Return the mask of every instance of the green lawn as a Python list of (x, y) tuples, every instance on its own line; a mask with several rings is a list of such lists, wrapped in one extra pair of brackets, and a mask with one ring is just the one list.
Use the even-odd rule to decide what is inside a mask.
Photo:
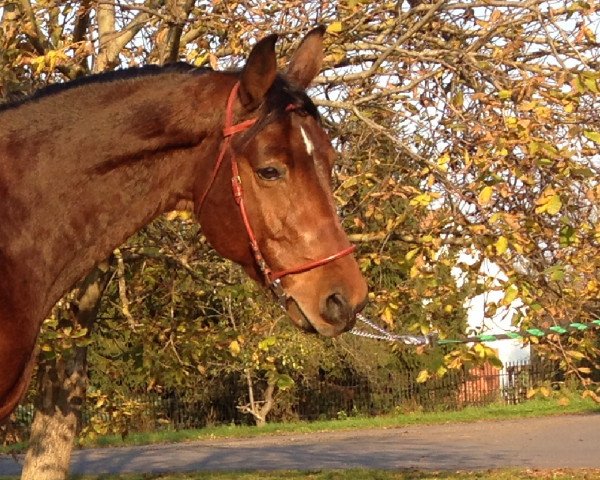
[(262, 427), (228, 425), (194, 430), (172, 430), (131, 434), (124, 439), (119, 436), (106, 436), (82, 439), (79, 443), (81, 447), (115, 446), (181, 442), (208, 438), (251, 437), (284, 433), (306, 433), (328, 431), (375, 428), (388, 428), (419, 424), (436, 424), (454, 422), (470, 422), (494, 419), (534, 417), (575, 413), (600, 413), (600, 406), (588, 398), (582, 399), (577, 393), (568, 397), (569, 401), (568, 405), (561, 405), (556, 398), (538, 398), (516, 405), (493, 404), (485, 407), (468, 407), (460, 411), (440, 412), (416, 412), (376, 417), (351, 417), (340, 420), (306, 422), (272, 423)]
[[(573, 394), (568, 405), (561, 405), (556, 398), (544, 398), (534, 399), (519, 405), (492, 405), (485, 407), (469, 407), (457, 412), (410, 413), (371, 418), (350, 418), (335, 421), (303, 422), (280, 424), (270, 424), (263, 428), (231, 426), (216, 427), (197, 430), (169, 431), (130, 435), (124, 440), (119, 437), (99, 437), (92, 441), (88, 439), (81, 442), (84, 447), (99, 446), (112, 446), (186, 441), (204, 438), (247, 437), (293, 432), (297, 433), (372, 428), (395, 427), (406, 425), (460, 422), (580, 413), (600, 413), (600, 406), (589, 400)], [(553, 470), (507, 469), (480, 471), (431, 472), (427, 471), (392, 471), (352, 469), (344, 470), (253, 472), (211, 472), (180, 474), (167, 474), (99, 475), (70, 477), (74, 480), (258, 480), (302, 479), (317, 480), (427, 480), (431, 479), (460, 480), (488, 479), (495, 480), (594, 480), (600, 480), (600, 469), (567, 469)], [(0, 476), (0, 480), (17, 480), (17, 477), (6, 477)]]
[[(352, 469), (350, 470), (329, 470), (309, 472), (287, 471), (240, 473), (241, 472), (221, 473), (211, 472), (207, 473), (173, 474), (151, 475), (147, 474), (129, 475), (107, 475), (75, 477), (71, 477), (72, 480), (282, 480), (298, 480), (302, 479), (313, 480), (431, 480), (435, 479), (450, 480), (476, 480), (480, 479), (503, 480), (589, 480), (600, 479), (600, 469), (585, 469), (579, 470), (571, 469), (551, 470), (511, 469), (493, 470), (474, 472), (461, 471), (457, 472), (437, 472), (407, 471), (397, 472), (376, 470)], [(0, 480), (17, 480), (16, 477), (4, 477), (0, 476)]]
[[(306, 433), (328, 431), (375, 428), (390, 428), (418, 424), (436, 424), (454, 422), (469, 422), (496, 419), (534, 417), (575, 413), (600, 413), (600, 406), (588, 398), (583, 399), (577, 394), (568, 395), (568, 405), (561, 405), (557, 398), (538, 398), (516, 405), (493, 404), (485, 407), (468, 407), (460, 411), (423, 413), (416, 412), (377, 417), (351, 417), (340, 420), (306, 422), (272, 423), (260, 428), (249, 426), (240, 426), (230, 425), (191, 430), (167, 430), (144, 433), (132, 433), (124, 439), (119, 436), (104, 436), (81, 439), (79, 443), (81, 448), (112, 446), (139, 445), (188, 441), (207, 439), (235, 437), (252, 437), (285, 433)], [(17, 444), (0, 448), (0, 453), (22, 452), (26, 448), (26, 444)]]

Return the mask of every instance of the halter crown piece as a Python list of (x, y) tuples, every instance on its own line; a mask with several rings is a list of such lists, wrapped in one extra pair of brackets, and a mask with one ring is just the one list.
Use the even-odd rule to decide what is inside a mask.
[[(246, 120), (237, 124), (233, 124), (233, 109), (240, 85), (238, 81), (232, 89), (228, 98), (225, 114), (225, 123), (223, 129), (223, 138), (219, 154), (211, 175), (208, 186), (200, 199), (198, 211), (199, 213), (214, 182), (227, 153), (229, 153), (232, 176), (231, 180), (233, 195), (239, 209), (249, 240), (251, 249), (257, 265), (264, 277), (266, 284), (274, 294), (281, 306), (285, 308), (288, 297), (281, 284), (281, 278), (287, 275), (301, 273), (324, 265), (354, 252), (356, 247), (352, 245), (326, 257), (294, 267), (274, 272), (270, 269), (261, 252), (255, 234), (249, 221), (244, 201), (242, 185), (238, 164), (234, 150), (231, 146), (231, 140), (234, 135), (246, 130), (256, 123), (256, 118)], [(295, 105), (291, 104), (287, 106), (286, 111), (292, 111), (296, 109)]]

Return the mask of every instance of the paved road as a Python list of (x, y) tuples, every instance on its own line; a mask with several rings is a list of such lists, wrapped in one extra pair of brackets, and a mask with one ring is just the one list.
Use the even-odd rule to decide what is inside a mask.
[[(243, 470), (372, 468), (393, 469), (472, 470), (505, 467), (558, 468), (600, 468), (600, 414), (594, 415), (573, 415), (522, 420), (489, 421), (466, 424), (453, 424), (310, 434), (291, 434), (254, 439), (224, 440), (206, 440), (188, 443), (137, 447), (80, 450), (74, 453), (71, 473), (102, 473), (196, 471)], [(0, 455), (0, 474), (19, 475), (21, 466), (13, 458)]]

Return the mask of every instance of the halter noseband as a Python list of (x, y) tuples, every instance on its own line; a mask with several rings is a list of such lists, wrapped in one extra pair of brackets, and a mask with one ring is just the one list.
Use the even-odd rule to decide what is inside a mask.
[[(233, 135), (245, 131), (257, 122), (256, 118), (246, 120), (237, 124), (233, 124), (233, 108), (240, 85), (238, 81), (232, 89), (229, 95), (226, 108), (223, 135), (220, 151), (207, 188), (200, 199), (198, 211), (199, 213), (215, 180), (227, 152), (230, 154), (232, 176), (231, 180), (233, 195), (238, 207), (250, 242), (250, 246), (257, 265), (264, 277), (266, 285), (273, 292), (281, 306), (285, 308), (288, 297), (281, 284), (281, 278), (287, 275), (301, 273), (324, 265), (354, 252), (356, 247), (352, 245), (326, 257), (294, 267), (274, 272), (270, 269), (261, 253), (256, 237), (249, 221), (244, 201), (242, 185), (238, 164), (231, 142)], [(293, 111), (296, 107), (291, 103), (285, 111)]]

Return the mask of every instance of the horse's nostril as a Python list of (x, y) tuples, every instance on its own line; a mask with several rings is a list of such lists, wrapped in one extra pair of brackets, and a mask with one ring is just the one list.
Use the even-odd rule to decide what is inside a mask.
[(337, 292), (328, 296), (325, 303), (325, 315), (331, 322), (338, 323), (346, 322), (351, 318), (352, 309), (345, 297)]
[(327, 298), (327, 307), (329, 310), (342, 309), (346, 303), (342, 295), (338, 294), (339, 293), (334, 293)]

